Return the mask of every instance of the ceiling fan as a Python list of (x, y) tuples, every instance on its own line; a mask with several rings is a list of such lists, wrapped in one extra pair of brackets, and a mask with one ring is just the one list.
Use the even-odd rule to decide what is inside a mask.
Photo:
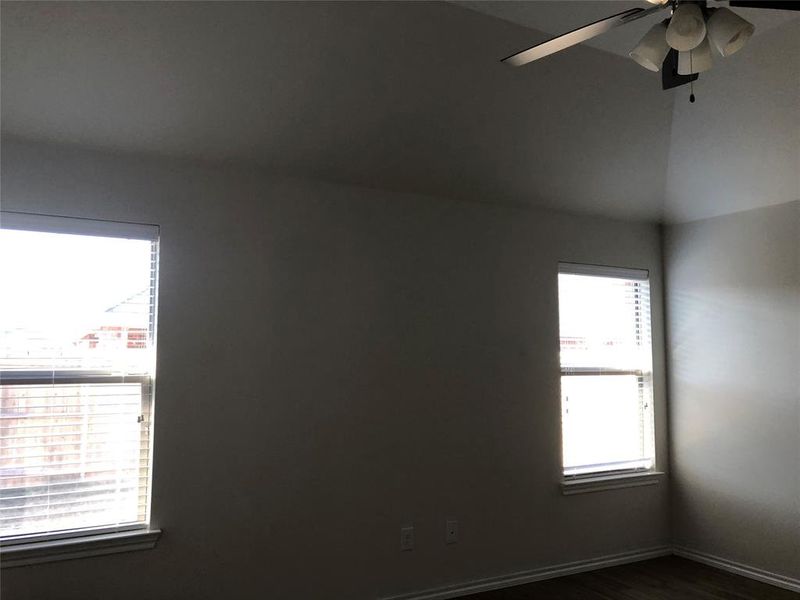
[[(521, 66), (578, 44), (627, 23), (670, 9), (670, 16), (653, 26), (629, 54), (634, 61), (648, 70), (662, 73), (662, 86), (664, 90), (683, 85), (697, 80), (700, 73), (712, 67), (712, 46), (724, 58), (742, 49), (756, 28), (727, 7), (711, 8), (705, 0), (646, 0), (655, 6), (647, 8), (632, 8), (571, 31), (504, 58), (501, 62), (516, 66)], [(767, 9), (800, 10), (800, 0), (729, 0), (728, 6)], [(694, 102), (693, 94), (689, 99)]]

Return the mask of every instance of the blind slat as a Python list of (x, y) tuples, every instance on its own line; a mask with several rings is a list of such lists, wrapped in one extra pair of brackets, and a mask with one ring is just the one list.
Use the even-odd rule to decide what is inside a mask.
[[(63, 481), (43, 484), (33, 484), (24, 486), (26, 489), (34, 490), (34, 488), (41, 488), (58, 489), (67, 486), (71, 486), (79, 483), (88, 485), (100, 482), (115, 480), (117, 478), (101, 477), (78, 477), (77, 473), (75, 478), (71, 480), (68, 479)], [(147, 478), (147, 474), (141, 474), (140, 469), (128, 469), (132, 472), (125, 477), (130, 478), (135, 477), (141, 480)], [(10, 493), (9, 489), (14, 493), (19, 486), (12, 488), (10, 487), (3, 491), (3, 494)], [(42, 477), (36, 477), (38, 480)], [(4, 497), (2, 494), (0, 498)]]
[[(37, 499), (59, 497), (65, 497), (83, 494), (93, 494), (101, 492), (116, 491), (119, 486), (110, 484), (102, 486), (90, 486), (85, 489), (62, 491), (56, 491), (36, 494), (36, 493), (13, 496), (2, 496), (3, 500), (10, 502), (7, 506), (0, 507), (0, 511), (5, 510), (10, 510), (17, 507), (12, 505), (14, 500)], [(139, 490), (138, 481), (132, 481), (133, 478), (126, 478), (127, 485), (120, 486), (124, 489)], [(141, 491), (140, 494), (144, 495), (145, 491)]]

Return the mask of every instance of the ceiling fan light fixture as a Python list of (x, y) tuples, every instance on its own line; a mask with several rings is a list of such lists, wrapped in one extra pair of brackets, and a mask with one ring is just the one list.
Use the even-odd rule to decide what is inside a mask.
[(645, 35), (636, 46), (629, 54), (630, 58), (643, 67), (654, 72), (658, 72), (668, 53), (670, 48), (666, 40), (666, 33), (667, 29), (666, 20), (653, 26)]
[(714, 10), (708, 21), (708, 36), (714, 46), (723, 57), (730, 56), (742, 48), (753, 34), (755, 29), (754, 25), (727, 8), (719, 8)]
[(695, 49), (685, 52), (678, 53), (678, 62), (677, 73), (680, 75), (689, 75), (703, 72), (708, 70), (712, 67), (713, 63), (711, 48), (708, 38), (706, 38)]
[(669, 46), (680, 52), (688, 51), (698, 47), (706, 36), (706, 27), (702, 12), (699, 6), (693, 3), (683, 3), (678, 5), (673, 14), (666, 32), (666, 40)]

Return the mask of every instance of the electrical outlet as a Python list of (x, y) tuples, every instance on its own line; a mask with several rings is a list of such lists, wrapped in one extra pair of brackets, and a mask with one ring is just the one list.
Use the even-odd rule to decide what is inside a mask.
[(414, 533), (414, 526), (407, 526), (405, 527), (401, 527), (400, 534), (400, 547), (401, 551), (410, 551), (414, 549), (415, 536)]
[(454, 519), (448, 519), (446, 522), (446, 531), (445, 540), (446, 544), (454, 544), (458, 542), (458, 537), (459, 533), (458, 528), (458, 521)]

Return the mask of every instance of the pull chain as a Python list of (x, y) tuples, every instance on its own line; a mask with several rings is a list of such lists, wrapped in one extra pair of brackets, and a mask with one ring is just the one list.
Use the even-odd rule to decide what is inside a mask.
[[(695, 103), (695, 96), (693, 90), (693, 81), (690, 81), (690, 98), (689, 96), (690, 103)], [(690, 74), (694, 72), (693, 65), (693, 52), (691, 49), (689, 52), (690, 70)]]

